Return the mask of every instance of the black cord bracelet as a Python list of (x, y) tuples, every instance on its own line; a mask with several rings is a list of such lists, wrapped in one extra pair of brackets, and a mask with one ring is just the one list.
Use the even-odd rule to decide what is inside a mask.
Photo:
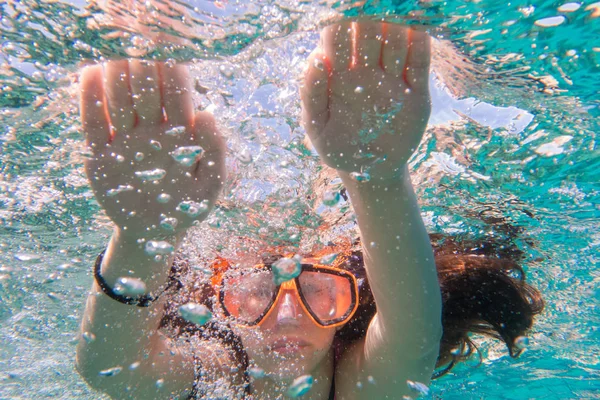
[(149, 307), (153, 302), (157, 300), (164, 291), (164, 290), (158, 295), (154, 297), (148, 295), (144, 295), (136, 297), (123, 296), (116, 293), (114, 291), (108, 284), (101, 275), (100, 270), (105, 250), (98, 255), (94, 267), (94, 277), (96, 282), (104, 293), (113, 299), (121, 303), (131, 305), (135, 305), (139, 307)]

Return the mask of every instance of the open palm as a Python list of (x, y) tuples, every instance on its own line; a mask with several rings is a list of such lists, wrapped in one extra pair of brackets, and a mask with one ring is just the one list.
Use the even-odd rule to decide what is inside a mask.
[(303, 120), (309, 138), (322, 159), (329, 166), (346, 173), (367, 172), (373, 179), (390, 180), (403, 168), (422, 138), (431, 109), (428, 85), (430, 53), (429, 36), (425, 33), (397, 25), (374, 22), (344, 22), (324, 28), (321, 37), (321, 45), (311, 54), (301, 93), (303, 104)]

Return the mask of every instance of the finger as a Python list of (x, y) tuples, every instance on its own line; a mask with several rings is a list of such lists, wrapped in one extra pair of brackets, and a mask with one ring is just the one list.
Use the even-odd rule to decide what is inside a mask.
[(86, 134), (86, 144), (95, 151), (99, 151), (111, 140), (110, 123), (107, 113), (106, 102), (104, 96), (103, 72), (101, 64), (84, 68), (81, 74), (81, 95), (80, 99), (81, 109), (81, 118), (84, 130)]
[(365, 22), (361, 23), (356, 23), (356, 35), (356, 67), (379, 68), (380, 63), (380, 55), (382, 50), (383, 40), (383, 24), (376, 22)]
[(430, 51), (430, 36), (425, 32), (409, 29), (408, 40), (409, 45), (408, 50), (406, 67), (404, 75), (405, 82), (409, 85), (410, 88), (416, 91), (428, 91), (429, 72), (430, 60), (431, 56)]
[(393, 24), (386, 24), (387, 26), (384, 44), (382, 52), (382, 66), (385, 72), (399, 78), (403, 77), (404, 70), (408, 51), (408, 40), (407, 42), (408, 29), (404, 27)]
[(208, 112), (202, 111), (195, 114), (193, 135), (195, 143), (199, 146), (203, 148), (204, 152), (198, 164), (196, 172), (196, 176), (201, 177), (209, 177), (218, 178), (224, 181), (225, 177), (225, 164), (226, 144), (225, 140), (219, 132), (213, 115)]
[(352, 35), (351, 22), (341, 22), (343, 23), (327, 26), (321, 33), (321, 38), (322, 46), (325, 55), (329, 61), (332, 71), (344, 71), (350, 68), (352, 63)]
[(160, 123), (163, 119), (158, 70), (155, 62), (136, 60), (131, 60), (129, 64), (131, 88), (133, 101), (133, 106), (137, 115), (136, 123), (142, 125), (154, 125)]
[(303, 85), (300, 90), (303, 113), (309, 120), (310, 127), (306, 127), (309, 131), (320, 130), (326, 123), (329, 117), (329, 76), (326, 59), (322, 49), (318, 48), (311, 53), (308, 59), (308, 66), (305, 73)]
[(226, 147), (225, 140), (219, 132), (214, 117), (211, 113), (204, 111), (196, 113), (194, 122), (193, 137), (195, 143), (203, 148), (205, 154), (212, 153), (221, 153), (225, 154)]
[(192, 125), (194, 121), (193, 108), (189, 70), (186, 66), (170, 63), (162, 63), (158, 66), (161, 79), (162, 101), (167, 120), (172, 126), (187, 126)]
[(116, 131), (116, 136), (121, 132), (126, 132), (132, 129), (135, 123), (135, 112), (133, 106), (130, 88), (129, 67), (129, 63), (126, 59), (125, 60), (111, 61), (105, 64), (104, 69), (107, 104), (109, 114), (112, 125)]

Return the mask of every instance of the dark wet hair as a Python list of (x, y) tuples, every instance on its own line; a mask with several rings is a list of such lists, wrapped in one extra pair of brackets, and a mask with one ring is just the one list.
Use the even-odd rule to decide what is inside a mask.
[[(443, 333), (434, 378), (444, 375), (459, 362), (467, 359), (478, 349), (470, 338), (471, 333), (486, 335), (504, 341), (512, 358), (517, 356), (522, 352), (517, 339), (526, 334), (533, 324), (534, 316), (542, 311), (544, 304), (540, 292), (526, 282), (523, 268), (516, 263), (522, 253), (514, 246), (498, 245), (492, 242), (457, 241), (453, 238), (439, 235), (430, 235), (434, 253), (442, 297), (442, 319)], [(185, 287), (181, 276), (190, 272), (185, 261), (178, 260), (173, 267), (171, 275), (173, 293), (160, 327), (169, 328), (173, 335), (198, 334), (219, 338), (235, 352), (240, 368), (245, 371), (248, 367), (248, 358), (240, 340), (223, 324), (214, 322), (199, 328), (181, 319), (177, 313), (177, 306), (191, 300), (202, 303), (212, 309), (214, 298), (213, 288), (208, 284)], [(376, 305), (367, 278), (361, 250), (355, 250), (349, 257), (346, 268), (356, 276), (360, 283), (359, 295), (360, 301), (358, 309), (352, 319), (337, 332), (334, 341), (337, 351), (344, 349), (351, 343), (365, 336), (370, 322), (376, 312)], [(273, 256), (267, 256), (264, 261), (272, 261)]]

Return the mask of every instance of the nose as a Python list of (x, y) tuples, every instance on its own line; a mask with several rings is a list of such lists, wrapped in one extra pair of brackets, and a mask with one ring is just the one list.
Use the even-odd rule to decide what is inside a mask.
[(298, 317), (298, 306), (297, 302), (293, 293), (285, 292), (280, 300), (279, 305), (277, 311), (277, 324), (299, 324)]

